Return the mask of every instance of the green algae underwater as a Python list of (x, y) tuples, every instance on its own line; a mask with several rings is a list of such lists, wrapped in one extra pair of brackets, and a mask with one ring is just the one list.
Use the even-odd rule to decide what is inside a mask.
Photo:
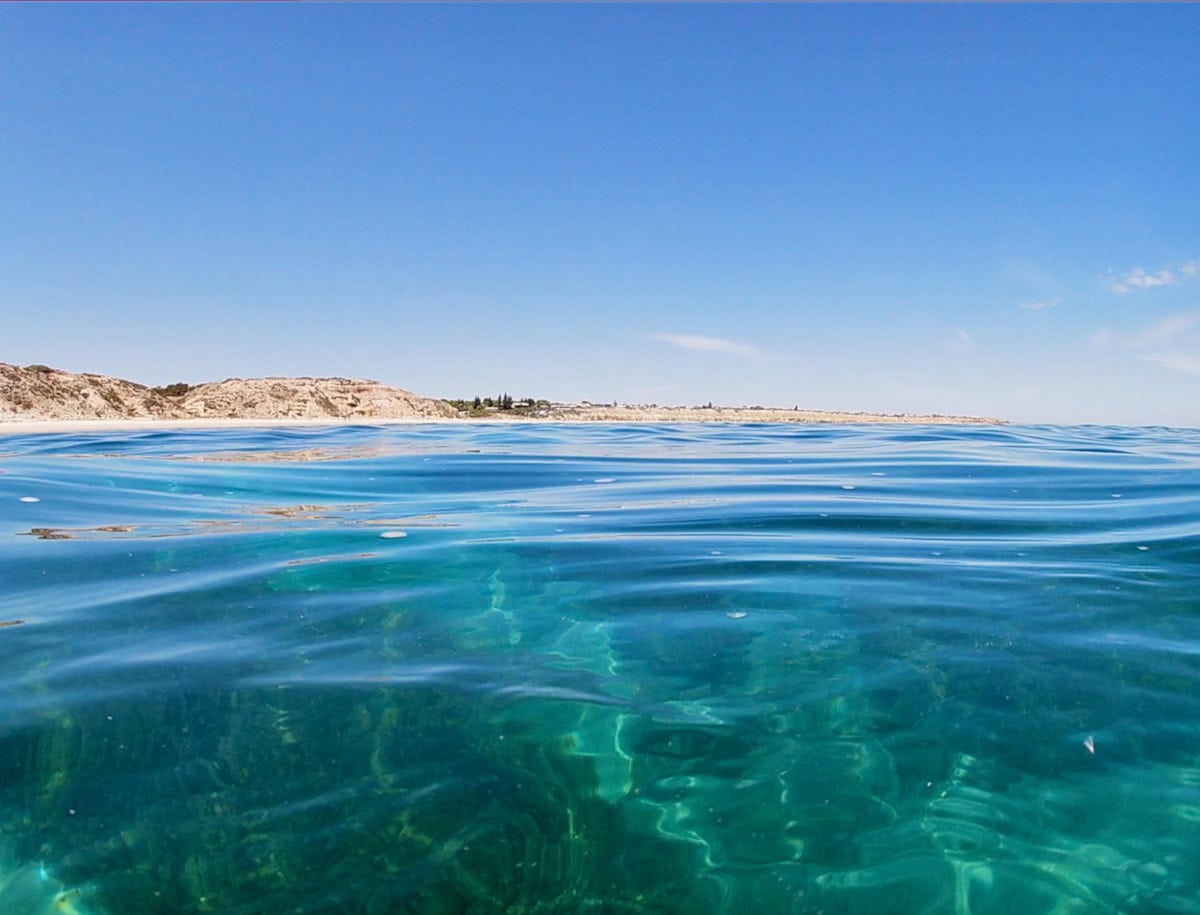
[(0, 438), (0, 622), (0, 912), (20, 915), (119, 915), (123, 913), (947, 913), (1200, 913), (1200, 433), (1188, 430), (1038, 427), (459, 426), (44, 435)]

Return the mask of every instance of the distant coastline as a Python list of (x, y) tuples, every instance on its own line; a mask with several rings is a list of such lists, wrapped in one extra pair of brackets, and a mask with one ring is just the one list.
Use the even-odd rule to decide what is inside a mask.
[(108, 428), (342, 424), (349, 423), (472, 422), (609, 422), (613, 423), (740, 422), (815, 424), (819, 423), (1004, 424), (1004, 419), (960, 415), (872, 413), (746, 406), (675, 406), (524, 401), (514, 403), (510, 397), (492, 406), (431, 398), (369, 380), (310, 377), (235, 379), (192, 385), (183, 383), (155, 388), (112, 376), (66, 372), (43, 365), (17, 366), (0, 362), (0, 434), (36, 431), (67, 431)]

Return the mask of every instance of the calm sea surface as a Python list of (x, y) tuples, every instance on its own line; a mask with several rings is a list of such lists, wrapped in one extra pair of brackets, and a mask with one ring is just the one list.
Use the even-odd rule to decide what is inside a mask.
[(383, 428), (146, 432), (0, 437), (0, 905), (2, 915), (369, 913), (945, 913), (1200, 913), (1200, 431), (1125, 428), (439, 425)]

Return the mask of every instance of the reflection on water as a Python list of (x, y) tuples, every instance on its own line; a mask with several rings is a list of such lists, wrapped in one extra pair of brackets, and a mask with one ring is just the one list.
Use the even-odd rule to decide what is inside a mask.
[[(0, 483), (0, 620), (0, 912), (10, 913), (729, 913), (1200, 913), (1200, 561), (1200, 436), (1192, 432), (1109, 428), (433, 427), (40, 436), (5, 440)], [(179, 460), (234, 451), (345, 456), (320, 462)]]

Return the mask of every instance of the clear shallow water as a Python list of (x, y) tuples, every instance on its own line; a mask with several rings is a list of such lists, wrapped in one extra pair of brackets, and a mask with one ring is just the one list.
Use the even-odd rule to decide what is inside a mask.
[(0, 438), (0, 790), (0, 911), (7, 913), (740, 913), (1200, 913), (1200, 432), (1110, 428), (458, 426), (51, 435)]

